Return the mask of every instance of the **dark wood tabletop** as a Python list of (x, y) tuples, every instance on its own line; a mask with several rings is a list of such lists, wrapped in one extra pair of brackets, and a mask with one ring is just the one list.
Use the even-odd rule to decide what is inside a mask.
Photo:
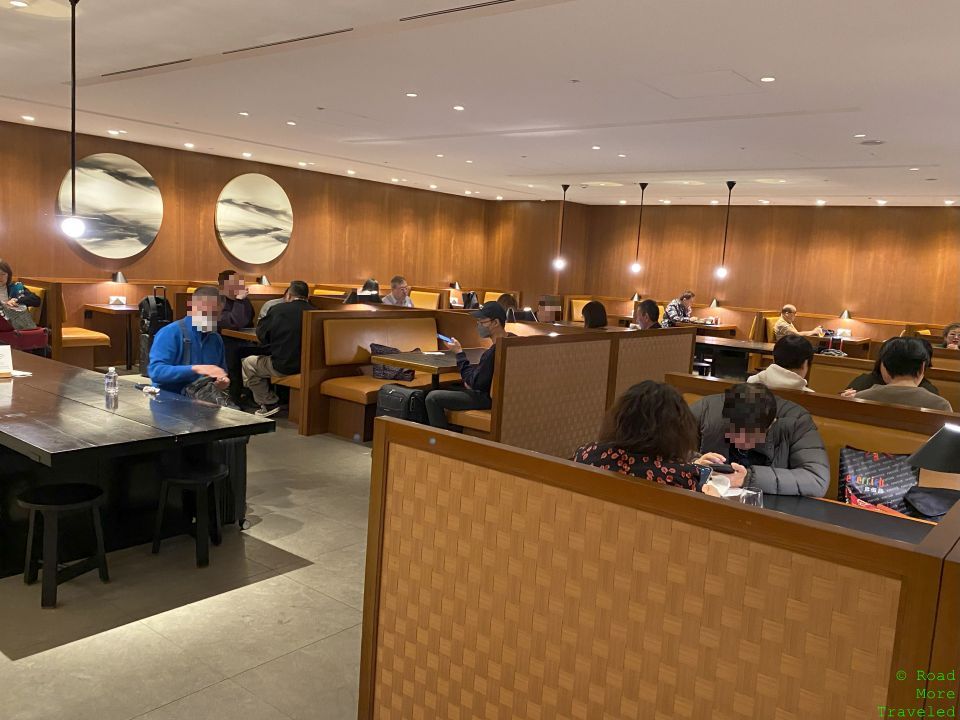
[(32, 372), (33, 376), (0, 381), (0, 444), (47, 466), (68, 461), (81, 453), (98, 453), (112, 456), (161, 450), (183, 444), (272, 432), (275, 428), (273, 421), (238, 411), (193, 401), (177, 394), (161, 391), (154, 399), (121, 380), (117, 409), (106, 410), (102, 374), (78, 368), (22, 352), (13, 352), (14, 369)]
[[(437, 375), (457, 370), (456, 355), (453, 351), (444, 351), (438, 354), (429, 354), (422, 352), (405, 352), (372, 356), (371, 363), (386, 365), (404, 368), (426, 373)], [(471, 363), (476, 363), (486, 348), (468, 348), (463, 350)]]
[(865, 510), (837, 502), (827, 502), (820, 498), (765, 494), (763, 500), (765, 508), (853, 530), (912, 544), (919, 544), (936, 525)]
[(223, 329), (219, 331), (222, 336), (258, 343), (259, 341), (257, 337), (255, 328), (235, 329)]
[(751, 341), (728, 338), (707, 336), (702, 336), (698, 335), (696, 339), (696, 344), (712, 347), (726, 349), (741, 351), (747, 353), (772, 354), (774, 345), (771, 343), (762, 343)]

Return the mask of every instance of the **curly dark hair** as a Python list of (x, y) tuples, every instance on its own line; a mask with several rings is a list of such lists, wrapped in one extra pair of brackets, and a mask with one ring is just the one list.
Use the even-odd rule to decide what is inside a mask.
[(623, 393), (608, 412), (601, 427), (598, 440), (602, 444), (612, 444), (634, 453), (660, 457), (669, 461), (689, 462), (699, 447), (699, 428), (696, 420), (684, 399), (676, 389), (664, 383), (648, 380), (633, 386)]

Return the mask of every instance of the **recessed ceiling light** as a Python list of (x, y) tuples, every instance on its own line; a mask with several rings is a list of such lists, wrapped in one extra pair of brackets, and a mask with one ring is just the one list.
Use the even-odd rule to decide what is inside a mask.
[(405, 178), (401, 178), (401, 182), (407, 182), (407, 179)]
[(307, 163), (303, 161), (301, 161), (297, 164), (301, 167), (306, 167), (307, 165)]
[(122, 130), (122, 129), (118, 131), (119, 133), (124, 135), (129, 133), (125, 130)]
[(625, 200), (619, 200), (619, 204), (622, 205), (626, 205), (627, 203), (627, 201)]
[(14, 7), (21, 8), (28, 7), (28, 2), (25, 0), (10, 0), (10, 5)]
[(248, 152), (243, 152), (242, 155), (242, 157), (247, 158), (249, 158), (248, 159), (252, 157), (252, 153)]
[(760, 78), (760, 81), (766, 83), (770, 83), (775, 82), (776, 78), (772, 76), (766, 76)]
[(243, 111), (241, 111), (237, 114), (244, 117), (245, 117), (249, 116), (249, 112)]
[(527, 187), (532, 189), (533, 187), (534, 189), (534, 185), (532, 184), (528, 184)]
[(496, 200), (501, 201), (503, 200), (503, 196), (498, 195), (497, 197), (496, 195)]
[(456, 111), (464, 111), (465, 109), (465, 107), (460, 105), (457, 105), (452, 108)]
[(919, 168), (917, 167), (911, 167), (910, 166), (909, 171), (919, 171)]
[(465, 162), (468, 164), (473, 164), (474, 161), (472, 160), (466, 160)]
[(884, 199), (877, 199), (876, 202), (879, 205), (886, 205), (888, 201)]
[(617, 155), (619, 156), (617, 157), (621, 158), (625, 158), (628, 156), (625, 154), (621, 153)]
[(399, 178), (391, 178), (391, 182), (396, 183), (400, 182), (399, 181)]
[(591, 149), (595, 150), (599, 150), (600, 148), (600, 146), (595, 145), (591, 147), (593, 148)]
[(439, 187), (435, 184), (430, 184), (429, 187), (430, 189), (435, 190)]
[(661, 203), (667, 205), (671, 204), (671, 200), (666, 199), (660, 201)]
[(712, 205), (717, 205), (719, 204), (719, 200), (711, 200), (710, 203)]
[(352, 169), (349, 169), (346, 171), (348, 175), (355, 175), (356, 173), (356, 171)]
[(26, 115), (22, 115), (21, 118), (22, 119), (27, 122), (32, 122), (36, 121), (34, 116)]
[(865, 138), (867, 134), (863, 133), (858, 133), (853, 135), (854, 138)]
[(953, 200), (944, 200), (944, 204), (949, 206), (955, 204), (955, 201)]
[(770, 202), (771, 201), (762, 199), (757, 201), (761, 204), (770, 204)]
[(317, 163), (314, 162), (309, 162), (308, 165), (313, 166)]
[(117, 136), (121, 133), (120, 132), (119, 130), (112, 129), (108, 129), (108, 134), (112, 136)]
[(435, 155), (438, 158), (442, 158), (446, 157), (443, 155), (445, 154), (439, 153)]
[(289, 126), (295, 126), (298, 124), (294, 121), (288, 121), (285, 123)]
[(823, 206), (827, 204), (827, 201), (823, 199), (817, 199), (815, 203), (819, 206)]
[(184, 142), (184, 147), (188, 149), (193, 149), (195, 146), (195, 144), (190, 142), (186, 142), (185, 144)]
[(410, 98), (414, 98), (418, 97), (418, 94), (413, 92), (408, 92), (407, 94), (406, 92), (406, 97)]
[(466, 195), (471, 195), (473, 194), (471, 190), (466, 190), (464, 191)]

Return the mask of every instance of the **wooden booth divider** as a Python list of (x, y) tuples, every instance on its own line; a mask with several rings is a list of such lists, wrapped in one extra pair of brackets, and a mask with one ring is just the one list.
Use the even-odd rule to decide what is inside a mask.
[[(381, 418), (375, 424), (363, 620), (359, 718), (418, 717), (550, 718), (557, 717), (709, 718), (713, 720), (875, 717), (878, 707), (945, 707), (944, 703), (917, 700), (917, 691), (946, 685), (914, 679), (917, 670), (948, 670), (958, 665), (956, 610), (960, 589), (960, 507), (955, 507), (937, 527), (863, 513), (862, 524), (887, 526), (907, 522), (912, 542), (766, 508), (755, 508), (453, 433)], [(859, 510), (801, 497), (843, 518)], [(909, 682), (896, 679), (900, 669), (910, 673)]]

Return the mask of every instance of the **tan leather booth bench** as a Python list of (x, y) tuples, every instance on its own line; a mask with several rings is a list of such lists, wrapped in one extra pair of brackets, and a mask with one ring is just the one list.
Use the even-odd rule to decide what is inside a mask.
[[(823, 440), (830, 462), (831, 476), (826, 498), (837, 498), (840, 450), (847, 445), (863, 450), (902, 454), (912, 453), (948, 422), (957, 423), (960, 416), (950, 413), (891, 405), (830, 395), (782, 390), (776, 390), (774, 394), (803, 406), (810, 412)], [(736, 383), (727, 380), (679, 374), (667, 374), (666, 381), (678, 389), (690, 405), (706, 395), (719, 393)], [(950, 487), (960, 490), (960, 475), (933, 473), (923, 470), (920, 481), (922, 485)]]
[(665, 373), (671, 371), (690, 372), (695, 338), (695, 329), (675, 329), (609, 333), (581, 332), (551, 337), (547, 335), (503, 338), (497, 346), (491, 410), (448, 411), (448, 421), (464, 428), (464, 432), (498, 441), (502, 443), (560, 457), (570, 457), (577, 448), (595, 437), (607, 409), (618, 395), (634, 384), (649, 379), (662, 381)]
[[(568, 295), (563, 297), (563, 319), (574, 322), (583, 322), (582, 308), (591, 301), (597, 301), (603, 304), (608, 316), (633, 317), (635, 302), (628, 298), (586, 295)], [(609, 324), (616, 325), (615, 321)]]
[(38, 279), (23, 279), (24, 285), (41, 298), (41, 307), (30, 311), (38, 325), (50, 328), (50, 343), (53, 360), (92, 370), (95, 366), (95, 349), (99, 347), (111, 347), (111, 339), (108, 335), (83, 327), (64, 324), (67, 312), (63, 296), (63, 284), (59, 282), (46, 281)]
[[(452, 433), (381, 418), (375, 424), (366, 563), (358, 717), (660, 718), (797, 720), (876, 717), (878, 705), (918, 708), (917, 689), (951, 688), (951, 684), (915, 681), (917, 669), (946, 671), (960, 666), (960, 646), (956, 610), (960, 589), (960, 506), (914, 544), (768, 509), (754, 508)], [(900, 669), (911, 673), (909, 682), (895, 678)]]

